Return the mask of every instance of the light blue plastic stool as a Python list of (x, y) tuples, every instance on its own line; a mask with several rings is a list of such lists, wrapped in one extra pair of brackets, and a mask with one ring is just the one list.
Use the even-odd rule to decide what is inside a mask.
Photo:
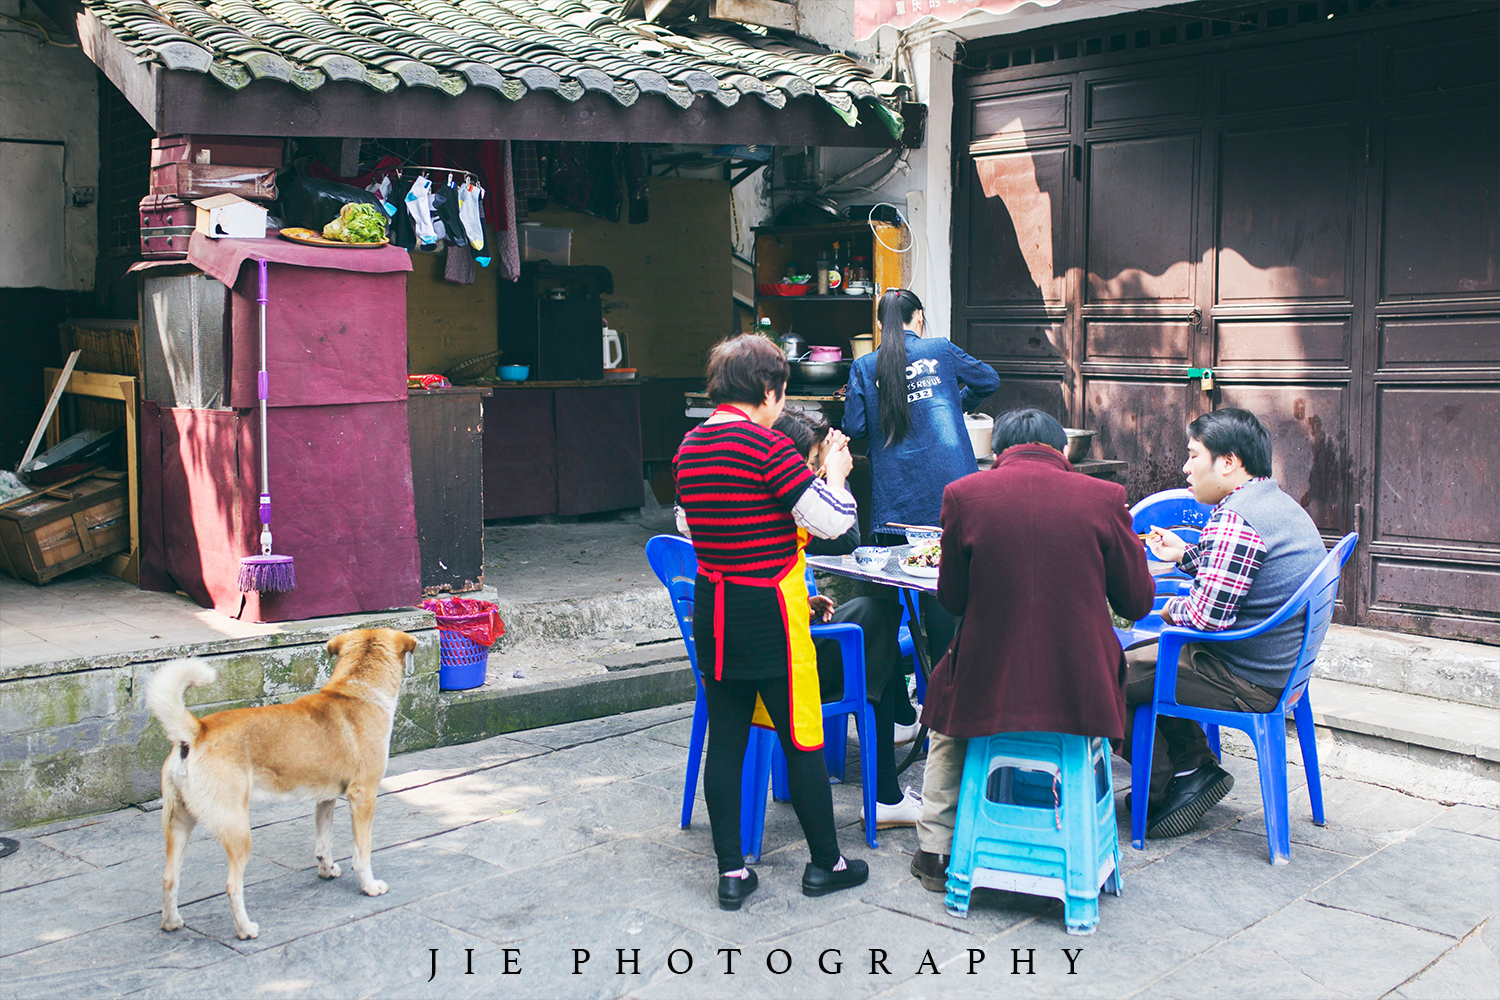
[(973, 889), (988, 888), (1058, 898), (1064, 902), (1066, 930), (1071, 934), (1091, 934), (1098, 927), (1098, 898), (1101, 886), (1120, 896), (1119, 846), (1108, 744), (1103, 739), (1053, 733), (1009, 733), (968, 740), (957, 819), (948, 872), (946, 904), (949, 913), (966, 918)]

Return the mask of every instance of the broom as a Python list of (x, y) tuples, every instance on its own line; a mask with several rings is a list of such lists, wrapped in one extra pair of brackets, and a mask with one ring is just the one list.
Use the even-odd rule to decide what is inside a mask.
[(237, 587), (243, 592), (272, 593), (291, 591), (297, 587), (293, 556), (272, 554), (271, 515), (271, 499), (269, 494), (267, 404), (269, 383), (267, 365), (266, 324), (268, 298), (267, 261), (261, 258), (258, 262), (259, 349), (260, 366), (257, 379), (259, 419), (261, 489), (259, 499), (259, 514), (262, 526), (260, 537), (261, 554), (242, 557)]

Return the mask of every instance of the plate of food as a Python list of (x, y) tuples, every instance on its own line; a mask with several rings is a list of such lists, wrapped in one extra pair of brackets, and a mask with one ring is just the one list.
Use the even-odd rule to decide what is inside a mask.
[(347, 241), (327, 239), (314, 230), (302, 228), (286, 228), (279, 231), (280, 236), (291, 241), (314, 246), (346, 248), (377, 247), (388, 245), (388, 240), (384, 239), (377, 241)]
[(915, 547), (900, 560), (901, 569), (909, 575), (920, 578), (929, 579), (938, 578), (940, 571), (940, 542), (929, 542)]

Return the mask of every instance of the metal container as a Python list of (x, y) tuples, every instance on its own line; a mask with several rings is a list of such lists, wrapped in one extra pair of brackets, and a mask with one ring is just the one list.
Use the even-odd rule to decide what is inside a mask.
[(851, 361), (823, 362), (798, 361), (790, 363), (790, 383), (805, 385), (822, 385), (839, 386), (847, 382)]
[(1075, 463), (1083, 459), (1088, 455), (1095, 432), (1090, 430), (1066, 428), (1067, 442), (1065, 457), (1071, 463)]

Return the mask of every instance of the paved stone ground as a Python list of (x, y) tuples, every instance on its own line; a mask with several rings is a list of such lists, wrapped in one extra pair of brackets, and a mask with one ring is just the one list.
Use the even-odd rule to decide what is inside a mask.
[[(915, 832), (886, 830), (875, 852), (862, 843), (857, 782), (834, 787), (844, 851), (871, 861), (872, 877), (862, 889), (813, 900), (799, 895), (805, 848), (789, 805), (770, 804), (759, 893), (737, 914), (716, 909), (710, 838), (701, 798), (686, 832), (677, 824), (690, 706), (674, 706), (410, 754), (393, 759), (375, 821), (375, 872), (392, 887), (383, 897), (363, 897), (351, 872), (330, 883), (316, 878), (309, 804), (258, 803), (246, 900), (261, 937), (236, 941), (223, 895), (224, 857), (217, 844), (200, 832), (187, 852), (182, 895), (185, 930), (159, 931), (160, 815), (132, 810), (20, 832), (21, 850), (0, 863), (0, 993), (7, 997), (781, 997), (1288, 997), (1494, 997), (1500, 971), (1500, 812), (1432, 802), (1356, 781), (1327, 780), (1328, 828), (1311, 826), (1301, 774), (1294, 771), (1293, 862), (1279, 869), (1268, 865), (1253, 761), (1226, 756), (1239, 786), (1190, 836), (1124, 852), (1124, 897), (1103, 897), (1099, 932), (1084, 939), (1065, 935), (1057, 903), (981, 890), (967, 921), (953, 918), (906, 873)], [(349, 855), (347, 808), (339, 805), (335, 841), (340, 858)], [(640, 959), (618, 975), (617, 948)], [(886, 970), (871, 972), (871, 949), (883, 950)], [(574, 976), (574, 948), (592, 956)], [(438, 976), (428, 983), (432, 948), (438, 948)], [(732, 976), (725, 974), (726, 949), (735, 949)], [(1076, 949), (1076, 976), (1063, 949)]]

